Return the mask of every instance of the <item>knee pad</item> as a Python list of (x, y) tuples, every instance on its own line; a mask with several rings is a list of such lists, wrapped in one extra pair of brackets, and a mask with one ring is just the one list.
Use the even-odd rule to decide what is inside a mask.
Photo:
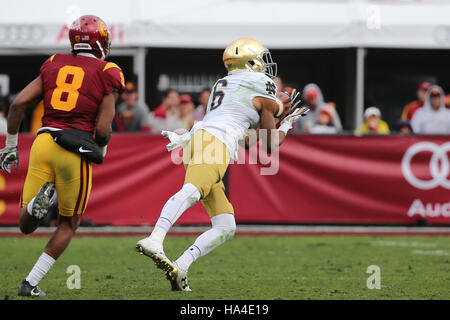
[(200, 194), (198, 189), (197, 188), (197, 187), (190, 183), (188, 183), (183, 185), (182, 189), (181, 189), (171, 198), (175, 198), (175, 199), (179, 198), (187, 201), (188, 207), (192, 206), (198, 202), (200, 198)]
[(217, 229), (221, 231), (225, 238), (225, 240), (231, 240), (233, 237), (235, 233), (236, 229), (236, 224), (235, 219), (233, 214), (220, 214), (211, 218), (212, 226), (213, 229)]

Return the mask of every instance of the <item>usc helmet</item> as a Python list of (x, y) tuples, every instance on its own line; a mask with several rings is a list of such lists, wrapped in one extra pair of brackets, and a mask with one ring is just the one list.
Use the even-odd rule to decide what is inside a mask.
[(277, 64), (274, 62), (268, 49), (264, 47), (261, 43), (254, 39), (250, 38), (239, 38), (227, 46), (223, 54), (223, 61), (226, 69), (230, 72), (236, 70), (244, 70), (254, 72), (262, 72), (272, 78), (276, 77), (277, 71)]
[(109, 55), (111, 41), (110, 40), (110, 33), (104, 21), (100, 18), (94, 15), (84, 15), (74, 21), (69, 29), (69, 37), (71, 44), (72, 52), (75, 53), (79, 51), (94, 51), (101, 59), (105, 59)]

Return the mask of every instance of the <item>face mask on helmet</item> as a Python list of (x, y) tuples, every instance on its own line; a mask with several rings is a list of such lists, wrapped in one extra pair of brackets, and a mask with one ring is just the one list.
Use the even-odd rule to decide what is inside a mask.
[(269, 51), (267, 49), (265, 50), (259, 54), (256, 52), (253, 53), (257, 56), (257, 59), (252, 60), (248, 61), (247, 68), (251, 71), (262, 72), (264, 73), (272, 79), (276, 77), (277, 73), (277, 63), (274, 62)]
[(273, 79), (274, 78), (276, 77), (277, 73), (277, 63), (274, 62), (269, 51), (268, 50), (264, 50), (261, 56), (265, 68), (264, 73)]

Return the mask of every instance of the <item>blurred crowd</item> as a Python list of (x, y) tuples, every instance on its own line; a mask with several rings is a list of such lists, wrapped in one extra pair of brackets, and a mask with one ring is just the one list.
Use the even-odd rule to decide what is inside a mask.
[(7, 121), (6, 117), (8, 106), (8, 99), (0, 96), (0, 135), (3, 135), (7, 133)]
[(438, 85), (434, 85), (428, 82), (421, 82), (418, 87), (416, 93), (417, 99), (407, 104), (403, 109), (401, 117), (397, 124), (398, 131), (407, 133), (428, 134), (450, 134), (450, 94), (445, 95), (444, 90)]
[(168, 130), (173, 131), (177, 129), (183, 129), (190, 130), (196, 121), (201, 121), (206, 112), (206, 109), (210, 94), (210, 90), (206, 88), (201, 91), (197, 98), (198, 104), (196, 105), (193, 98), (190, 94), (181, 94), (173, 89), (169, 89), (161, 93), (161, 103), (152, 111), (145, 105), (139, 103), (137, 88), (134, 82), (127, 82), (125, 91), (122, 95), (120, 101), (116, 107), (116, 113), (113, 126), (113, 130), (117, 132), (150, 132), (158, 135), (162, 130)]
[[(190, 130), (196, 121), (201, 121), (205, 115), (209, 98), (211, 93), (210, 89), (206, 88), (194, 96), (187, 93), (180, 93), (173, 89), (169, 89), (161, 93), (160, 105), (150, 108), (139, 100), (139, 95), (136, 83), (128, 81), (124, 92), (116, 105), (116, 112), (113, 123), (113, 131), (121, 133), (128, 132), (146, 132), (156, 134), (160, 134), (162, 130), (174, 131), (178, 129)], [(376, 106), (369, 106), (364, 111), (364, 122), (352, 132), (357, 135), (372, 134), (388, 134), (392, 133), (405, 134), (450, 134), (450, 94), (446, 95), (441, 87), (427, 82), (423, 82), (418, 85), (415, 100), (404, 106), (397, 122), (390, 125), (384, 120), (380, 109)], [(316, 84), (309, 82), (301, 91), (303, 105), (307, 105), (310, 109), (308, 116), (295, 123), (293, 133), (304, 134), (338, 134), (344, 132), (338, 111), (339, 107), (325, 98), (320, 87)], [(35, 133), (41, 126), (41, 120), (44, 110), (42, 101), (36, 108), (28, 113), (25, 126), (20, 130)], [(7, 129), (6, 122), (7, 109), (14, 96), (6, 98), (0, 97), (0, 134), (5, 134)], [(274, 78), (278, 88), (277, 96), (283, 92), (292, 93), (293, 88), (284, 85), (282, 77)]]
[[(418, 85), (416, 95), (416, 99), (403, 107), (401, 115), (396, 123), (390, 127), (388, 123), (383, 120), (381, 110), (375, 106), (369, 106), (364, 111), (364, 119), (362, 124), (354, 130), (354, 134), (358, 135), (371, 134), (389, 134), (393, 133), (402, 134), (450, 134), (450, 94), (446, 95), (441, 87), (427, 82), (423, 82)], [(342, 133), (343, 129), (335, 103), (326, 101), (319, 86), (313, 83), (309, 83), (302, 89), (303, 101), (304, 105), (307, 105), (311, 110), (308, 116), (296, 123), (295, 130), (296, 133), (322, 134), (335, 134)], [(277, 77), (275, 80), (280, 92), (292, 92), (292, 88), (284, 86), (281, 78)]]

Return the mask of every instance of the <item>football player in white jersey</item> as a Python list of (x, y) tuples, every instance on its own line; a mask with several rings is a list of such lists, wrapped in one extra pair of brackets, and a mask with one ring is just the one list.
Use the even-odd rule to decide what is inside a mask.
[[(186, 170), (185, 181), (181, 189), (166, 202), (150, 236), (139, 241), (136, 246), (137, 251), (151, 258), (159, 268), (165, 271), (166, 277), (171, 283), (173, 290), (190, 291), (187, 276), (189, 267), (196, 259), (207, 254), (220, 245), (233, 238), (236, 227), (233, 207), (227, 198), (222, 180), (231, 158), (237, 160), (238, 142), (244, 138), (247, 145), (250, 138), (246, 135), (249, 128), (266, 129), (267, 134), (264, 143), (268, 152), (282, 144), (293, 123), (306, 114), (308, 108), (296, 108), (299, 102), (298, 94), (291, 96), (291, 110), (276, 130), (276, 118), (288, 112), (276, 97), (277, 88), (272, 79), (276, 76), (276, 64), (272, 59), (269, 51), (256, 40), (249, 38), (241, 38), (232, 42), (224, 51), (223, 59), (228, 75), (217, 81), (212, 89), (205, 116), (202, 122), (197, 123), (191, 131), (182, 135), (171, 132), (163, 131), (163, 135), (169, 138), (171, 142), (167, 146), (169, 151), (178, 147), (184, 147), (183, 159)], [(163, 241), (168, 231), (182, 214), (200, 200), (211, 219), (212, 227), (198, 237), (192, 245), (175, 261), (168, 260), (163, 249)], [(257, 140), (260, 132), (256, 130)]]

